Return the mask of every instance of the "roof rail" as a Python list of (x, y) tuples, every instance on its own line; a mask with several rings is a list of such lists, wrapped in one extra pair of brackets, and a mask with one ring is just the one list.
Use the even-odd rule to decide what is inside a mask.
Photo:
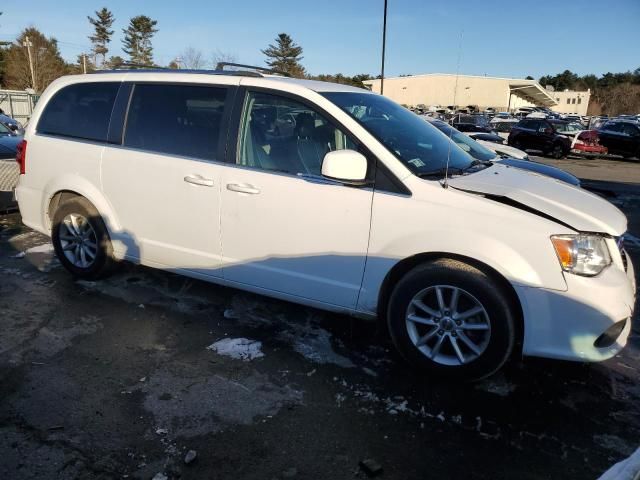
[(136, 68), (145, 69), (171, 70), (169, 68), (156, 65), (151, 65), (139, 63), (131, 62), (125, 62), (112, 66), (111, 70), (121, 69), (121, 67), (127, 67), (130, 69), (138, 69)]
[(272, 74), (290, 77), (290, 74), (282, 71), (267, 68), (263, 67), (227, 62), (218, 62), (216, 66), (216, 71), (225, 71), (223, 67), (233, 67), (244, 68), (254, 70), (260, 73)]
[(218, 64), (219, 67), (230, 66), (244, 67), (248, 68), (257, 69), (261, 71), (231, 70), (224, 70), (218, 67), (216, 70), (198, 69), (174, 69), (166, 67), (162, 67), (155, 65), (148, 65), (132, 63), (123, 63), (108, 70), (97, 70), (88, 73), (93, 74), (102, 74), (128, 72), (134, 70), (139, 69), (154, 73), (208, 74), (213, 75), (243, 76), (250, 77), (263, 77), (263, 72), (268, 72), (274, 74), (287, 75), (283, 73), (260, 67), (245, 66), (240, 64), (226, 63), (222, 62)]

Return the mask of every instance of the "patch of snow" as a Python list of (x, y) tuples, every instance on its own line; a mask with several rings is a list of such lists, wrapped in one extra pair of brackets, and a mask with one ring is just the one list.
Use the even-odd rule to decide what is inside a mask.
[(252, 340), (244, 338), (225, 338), (210, 345), (207, 349), (214, 351), (220, 355), (228, 356), (235, 359), (240, 359), (244, 361), (249, 361), (256, 358), (265, 357), (261, 350), (262, 344), (260, 341)]
[(311, 362), (319, 364), (334, 364), (344, 368), (351, 368), (355, 367), (352, 361), (346, 357), (335, 352), (332, 347), (331, 340), (331, 334), (327, 331), (321, 328), (309, 325), (300, 325), (294, 327), (294, 331), (283, 333), (282, 336), (293, 343), (293, 349)]
[(11, 256), (10, 257), (10, 258), (19, 259), (24, 258), (26, 254), (25, 253), (24, 251), (23, 251)]
[(47, 244), (38, 245), (30, 248), (25, 251), (26, 254), (41, 253), (47, 254), (49, 253), (53, 253), (54, 251), (53, 245), (50, 243), (45, 243)]
[(494, 378), (489, 379), (477, 384), (475, 388), (503, 397), (507, 397), (516, 390), (516, 386), (508, 382), (503, 378), (499, 375)]
[(640, 447), (631, 456), (626, 459), (615, 464), (601, 476), (598, 480), (634, 480), (638, 478), (638, 474), (640, 474)]

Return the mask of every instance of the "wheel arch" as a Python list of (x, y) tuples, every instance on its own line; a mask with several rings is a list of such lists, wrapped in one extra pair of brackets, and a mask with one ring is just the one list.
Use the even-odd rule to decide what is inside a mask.
[(393, 266), (386, 275), (382, 283), (378, 297), (377, 318), (386, 325), (387, 308), (393, 290), (399, 281), (410, 271), (418, 265), (443, 259), (460, 261), (476, 268), (489, 276), (498, 283), (505, 294), (510, 307), (515, 316), (516, 334), (516, 347), (514, 351), (521, 352), (524, 339), (524, 314), (521, 302), (513, 286), (499, 271), (487, 264), (476, 259), (462, 255), (446, 252), (431, 252), (417, 254), (400, 261)]
[(110, 235), (119, 229), (119, 225), (107, 199), (102, 194), (100, 190), (92, 183), (84, 179), (71, 175), (58, 179), (47, 186), (43, 200), (44, 204), (41, 211), (44, 213), (43, 224), (46, 230), (51, 231), (53, 216), (60, 204), (68, 199), (76, 197), (83, 197), (95, 207), (103, 219)]

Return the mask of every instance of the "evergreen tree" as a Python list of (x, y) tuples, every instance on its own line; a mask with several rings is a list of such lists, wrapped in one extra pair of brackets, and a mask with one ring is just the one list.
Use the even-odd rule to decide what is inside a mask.
[(155, 27), (158, 22), (144, 15), (140, 15), (130, 19), (129, 26), (123, 30), (124, 35), (123, 44), (123, 51), (130, 57), (130, 62), (145, 65), (153, 65), (153, 48), (151, 42), (153, 35), (158, 31)]
[(110, 29), (115, 19), (114, 18), (112, 12), (106, 8), (102, 8), (101, 10), (95, 12), (97, 18), (87, 17), (89, 21), (93, 26), (95, 30), (94, 35), (88, 36), (93, 45), (94, 58), (94, 62), (97, 63), (97, 60), (101, 55), (102, 59), (101, 64), (104, 65), (106, 60), (106, 55), (108, 52), (108, 43), (110, 43), (112, 34), (115, 32)]
[(119, 56), (111, 56), (107, 62), (105, 63), (105, 67), (108, 68), (118, 68), (125, 62), (123, 58)]
[(301, 56), (303, 51), (302, 47), (294, 43), (291, 37), (285, 33), (280, 33), (276, 39), (276, 44), (270, 44), (268, 48), (260, 51), (268, 57), (265, 64), (274, 69), (286, 73), (294, 77), (301, 78), (305, 77), (305, 69), (299, 62), (304, 58)]
[[(5, 58), (6, 62), (5, 81), (7, 88), (22, 90), (32, 88), (37, 92), (42, 92), (52, 81), (66, 73), (66, 65), (60, 54), (56, 38), (46, 37), (33, 26), (24, 30), (6, 52)], [(32, 44), (31, 48), (34, 82), (31, 76), (27, 49), (22, 45), (27, 36)]]

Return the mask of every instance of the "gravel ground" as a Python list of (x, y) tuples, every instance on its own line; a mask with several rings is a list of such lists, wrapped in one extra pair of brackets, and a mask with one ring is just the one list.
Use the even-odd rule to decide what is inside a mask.
[[(74, 281), (54, 259), (48, 239), (21, 225), (19, 214), (0, 216), (0, 477), (9, 479), (152, 478), (158, 474), (189, 479), (340, 479), (367, 478), (360, 462), (368, 459), (383, 468), (377, 479), (463, 478), (484, 479), (593, 479), (637, 448), (640, 437), (640, 331), (637, 320), (628, 346), (620, 355), (604, 363), (588, 365), (536, 359), (516, 361), (494, 377), (477, 384), (438, 383), (408, 368), (394, 353), (378, 325), (204, 283), (148, 268), (125, 265), (112, 278), (99, 282)], [(584, 174), (630, 216), (632, 239), (627, 247), (637, 266), (640, 261), (640, 209), (640, 182), (634, 169), (600, 160), (589, 163), (565, 161), (579, 172), (606, 172), (606, 181)], [(190, 449), (197, 455), (188, 465), (184, 459)]]

